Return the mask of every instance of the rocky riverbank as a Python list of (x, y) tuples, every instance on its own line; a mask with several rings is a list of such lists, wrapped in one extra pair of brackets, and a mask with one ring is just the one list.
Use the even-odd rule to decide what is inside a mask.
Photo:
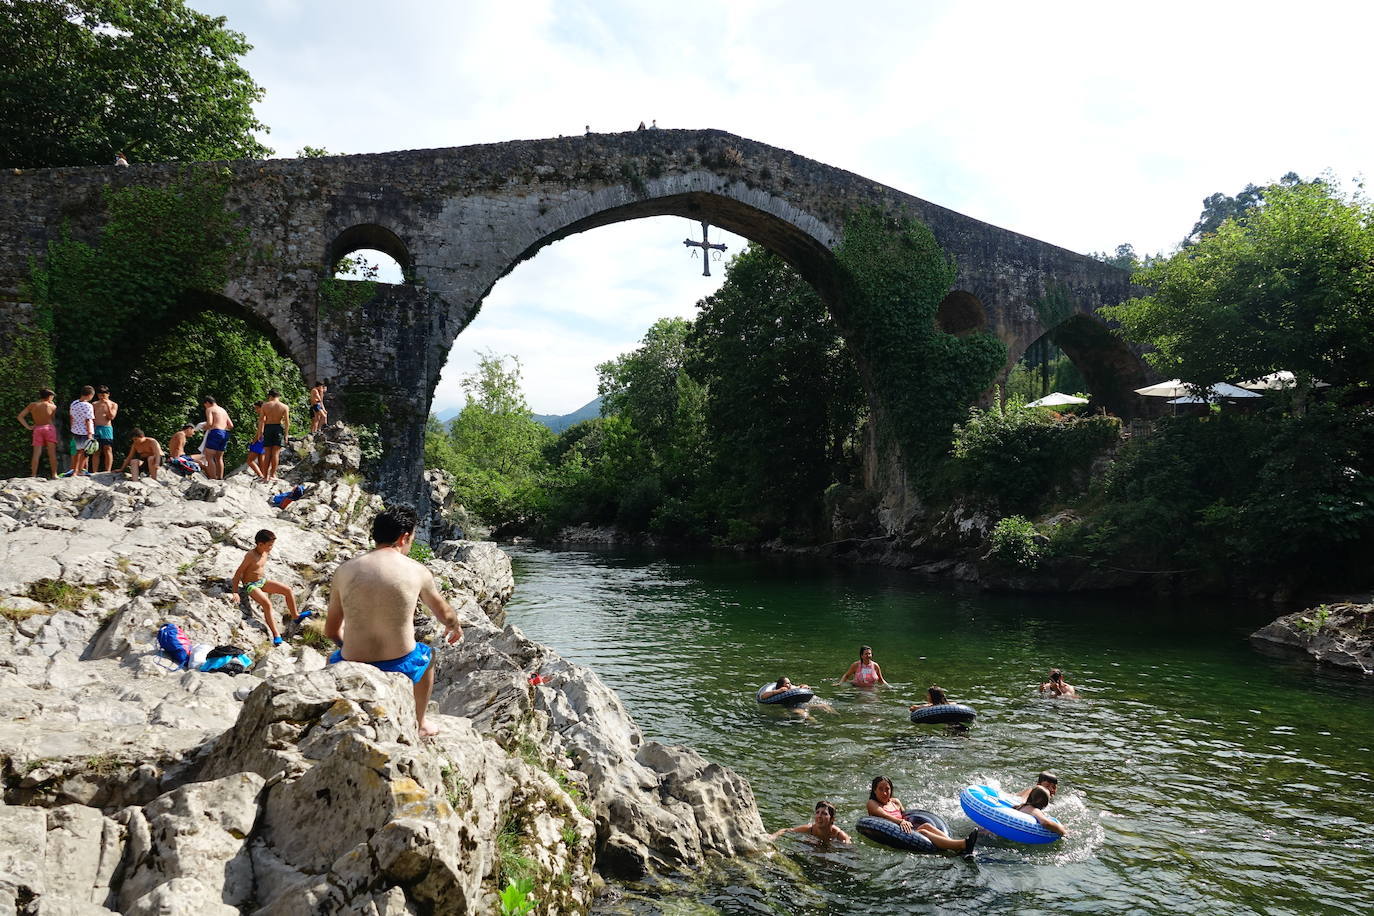
[(1251, 640), (1258, 645), (1304, 654), (1323, 664), (1358, 672), (1364, 675), (1374, 675), (1374, 604), (1332, 603), (1289, 614), (1279, 618), (1252, 634)]
[[(358, 487), (351, 457), (319, 437), (302, 443), (294, 477), (312, 482), (311, 494), (281, 511), (267, 504), (272, 489), (240, 473), (223, 482), (172, 479), (134, 482), (108, 475), (59, 481), (0, 481), (0, 777), (0, 912), (82, 914), (115, 911), (134, 914), (479, 913), (500, 911), (495, 897), (514, 879), (529, 879), (539, 913), (585, 912), (604, 876), (641, 878), (763, 848), (765, 834), (747, 782), (687, 749), (644, 740), (614, 694), (595, 676), (501, 622), (513, 585), (508, 558), (490, 543), (446, 541), (429, 563), (465, 624), (464, 642), (440, 649), (431, 715), (443, 730), (433, 742), (418, 738), (409, 681), (359, 664), (326, 665), (317, 618), (289, 625), (287, 644), (272, 649), (260, 616), (243, 612), (222, 590), (260, 527), (278, 535), (268, 574), (292, 588), (302, 608), (324, 609), (332, 569), (367, 546), (365, 528), (379, 501)], [(177, 621), (195, 643), (246, 647), (257, 660), (251, 673), (236, 676), (178, 670), (157, 650), (155, 630), (164, 621)]]

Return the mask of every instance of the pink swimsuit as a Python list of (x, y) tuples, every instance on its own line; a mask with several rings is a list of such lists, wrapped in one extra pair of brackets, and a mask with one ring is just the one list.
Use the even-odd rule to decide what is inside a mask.
[(875, 686), (878, 682), (878, 677), (877, 670), (874, 664), (871, 663), (867, 664), (861, 664), (853, 679), (853, 684), (857, 686)]

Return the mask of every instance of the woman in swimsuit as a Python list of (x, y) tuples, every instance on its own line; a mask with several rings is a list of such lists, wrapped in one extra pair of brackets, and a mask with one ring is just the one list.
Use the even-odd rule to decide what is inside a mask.
[[(795, 688), (788, 677), (784, 676), (776, 680), (771, 687), (760, 694), (759, 699), (763, 700)], [(805, 684), (795, 685), (797, 689), (811, 689)]]
[(813, 820), (809, 823), (789, 828), (780, 829), (771, 834), (771, 838), (775, 839), (786, 833), (793, 832), (805, 834), (816, 837), (824, 841), (835, 840), (845, 843), (850, 842), (850, 837), (842, 830), (834, 825), (836, 813), (834, 806), (827, 801), (820, 801), (815, 806)]
[(951, 851), (971, 852), (976, 844), (978, 835), (976, 830), (963, 840), (957, 840), (932, 825), (925, 823), (914, 825), (903, 816), (903, 807), (899, 800), (893, 797), (893, 785), (886, 776), (877, 776), (872, 780), (869, 799), (866, 806), (868, 815), (894, 822), (905, 832), (917, 832), (924, 836), (939, 849)]
[(850, 680), (856, 687), (873, 687), (879, 685), (887, 685), (879, 665), (872, 660), (872, 647), (864, 645), (860, 647), (858, 660), (852, 663), (839, 680), (840, 685)]

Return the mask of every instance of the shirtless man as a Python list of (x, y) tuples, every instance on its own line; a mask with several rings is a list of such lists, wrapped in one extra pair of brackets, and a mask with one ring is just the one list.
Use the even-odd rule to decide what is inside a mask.
[(311, 414), (311, 434), (316, 432), (328, 423), (328, 415), (323, 403), (324, 396), (328, 387), (322, 382), (317, 381), (316, 386), (310, 389), (309, 396), (309, 407)]
[(276, 479), (280, 452), (289, 431), (290, 421), (289, 407), (280, 400), (280, 392), (273, 388), (268, 393), (268, 398), (258, 410), (258, 424), (257, 437), (263, 444), (265, 450), (261, 468), (263, 477), (269, 481)]
[(85, 450), (88, 443), (95, 438), (94, 414), (91, 402), (95, 394), (94, 388), (88, 385), (83, 387), (77, 400), (73, 401), (69, 407), (70, 421), (70, 429), (75, 449), (72, 466), (72, 477), (80, 477), (85, 470), (87, 455)]
[(208, 396), (203, 399), (206, 419), (205, 437), (202, 448), (205, 458), (205, 468), (207, 476), (212, 479), (223, 479), (224, 475), (223, 454), (229, 441), (229, 431), (235, 426), (223, 406), (219, 406), (214, 398)]
[(229, 583), (229, 591), (226, 596), (231, 602), (235, 600), (235, 594), (241, 588), (238, 599), (243, 605), (250, 597), (260, 605), (274, 645), (280, 645), (283, 641), (276, 624), (270, 594), (283, 595), (288, 611), (293, 620), (298, 614), (293, 592), (282, 583), (266, 579), (265, 571), (268, 558), (275, 544), (276, 536), (271, 530), (261, 529), (255, 536), (255, 545), (247, 553)]
[(1052, 772), (1045, 771), (1038, 774), (1035, 785), (1016, 794), (1022, 803), (1026, 802), (1033, 789), (1039, 787), (1047, 793), (1051, 800), (1057, 792), (1058, 778)]
[(1076, 689), (1065, 681), (1062, 670), (1054, 667), (1049, 673), (1047, 682), (1040, 684), (1039, 693), (1048, 693), (1052, 696), (1058, 697), (1073, 698), (1077, 697)]
[(37, 477), (41, 453), (46, 447), (50, 468), (50, 479), (56, 479), (58, 472), (56, 452), (57, 434), (53, 420), (58, 409), (54, 401), (55, 392), (47, 388), (41, 388), (38, 392), (38, 400), (30, 403), (17, 415), (18, 422), (31, 432), (32, 451), (31, 466), (31, 476)]
[(138, 481), (140, 469), (144, 469), (151, 480), (157, 480), (157, 473), (162, 457), (162, 450), (160, 445), (154, 438), (145, 436), (142, 429), (137, 427), (132, 430), (133, 441), (128, 454), (117, 471), (122, 474), (126, 467), (130, 467), (132, 479)]
[(329, 658), (330, 664), (345, 661), (365, 662), (384, 671), (400, 672), (412, 679), (417, 721), (421, 736), (437, 735), (438, 727), (424, 720), (433, 684), (433, 649), (424, 643), (415, 643), (413, 622), (417, 599), (423, 602), (446, 628), (446, 641), (451, 644), (461, 640), (462, 632), (458, 617), (442, 595), (429, 569), (408, 557), (417, 521), (413, 508), (398, 505), (377, 514), (371, 525), (376, 548), (341, 565), (334, 574), (324, 634), (341, 647)]
[(168, 457), (173, 459), (181, 457), (185, 454), (185, 448), (187, 440), (191, 434), (195, 431), (195, 427), (192, 423), (187, 423), (170, 438), (168, 446)]
[(114, 433), (113, 422), (118, 412), (119, 405), (111, 400), (108, 386), (102, 384), (96, 388), (96, 395), (92, 405), (95, 428), (95, 435), (100, 447), (98, 454), (92, 460), (98, 473), (102, 464), (105, 472), (110, 472), (113, 468), (113, 455)]

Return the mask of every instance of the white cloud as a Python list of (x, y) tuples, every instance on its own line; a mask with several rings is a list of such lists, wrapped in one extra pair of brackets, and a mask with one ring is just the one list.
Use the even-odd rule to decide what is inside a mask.
[[(306, 144), (351, 153), (454, 145), (626, 129), (655, 117), (664, 127), (715, 127), (796, 151), (997, 225), (1079, 251), (1104, 250), (1128, 240), (1144, 253), (1171, 248), (1191, 228), (1205, 196), (1296, 171), (1308, 177), (1330, 168), (1341, 178), (1368, 173), (1374, 163), (1374, 123), (1366, 118), (1366, 36), (1374, 30), (1374, 6), (1313, 0), (1299, 7), (1271, 2), (1157, 2), (1148, 6), (1075, 2), (912, 3), (817, 0), (710, 0), (688, 6), (627, 0), (517, 0), (453, 3), (393, 0), (383, 6), (358, 0), (191, 0), (193, 7), (226, 17), (256, 45), (245, 65), (268, 92), (258, 114), (273, 130), (267, 141), (287, 156)], [(499, 284), (454, 353), (500, 328), (526, 362), (531, 403), (543, 413), (575, 408), (595, 393), (592, 363), (612, 347), (632, 343), (661, 314), (687, 314), (706, 290), (679, 245), (688, 222), (653, 220), (604, 228), (552, 246)], [(456, 369), (451, 365), (439, 390), (447, 398)], [(534, 352), (539, 340), (553, 341), (553, 351)]]

